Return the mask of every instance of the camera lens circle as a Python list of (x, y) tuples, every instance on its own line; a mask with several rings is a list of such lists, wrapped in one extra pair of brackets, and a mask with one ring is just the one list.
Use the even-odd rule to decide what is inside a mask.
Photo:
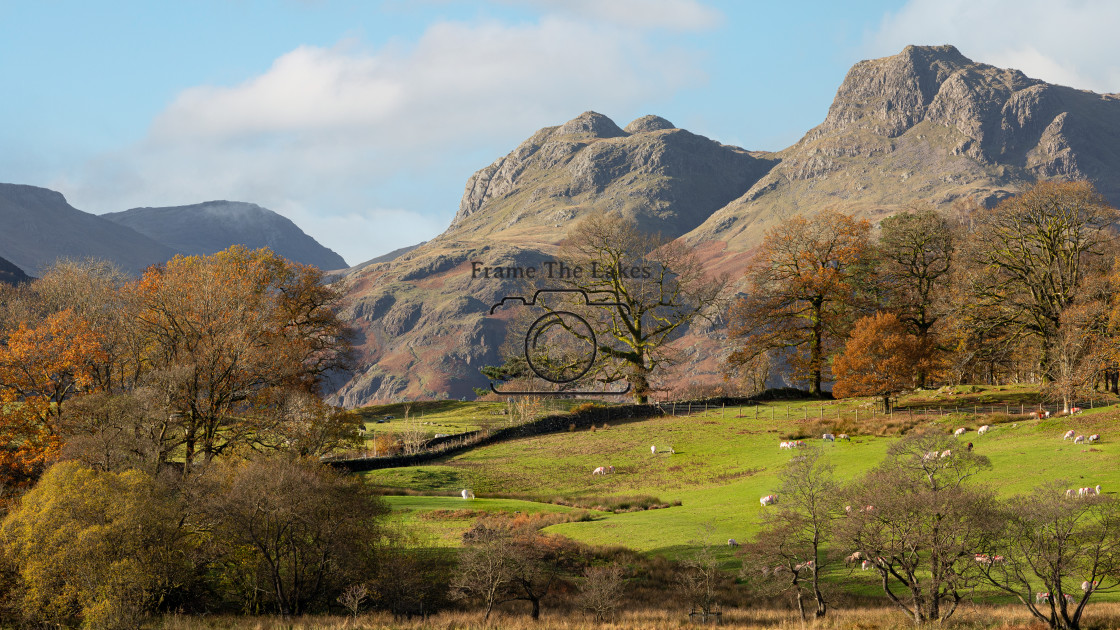
[(585, 375), (592, 368), (597, 352), (596, 339), (592, 328), (583, 317), (568, 311), (549, 312), (535, 320), (528, 330), (525, 339), (525, 355), (531, 369), (541, 378), (554, 383), (566, 383), (574, 381)]

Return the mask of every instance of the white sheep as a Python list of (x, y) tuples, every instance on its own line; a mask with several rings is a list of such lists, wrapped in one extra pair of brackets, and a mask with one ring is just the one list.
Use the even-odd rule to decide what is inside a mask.
[(1036, 592), (1035, 601), (1036, 604), (1040, 604), (1049, 603), (1050, 593), (1041, 592), (1037, 593)]
[(863, 560), (861, 563), (861, 568), (866, 571), (867, 570), (872, 567), (872, 563), (868, 560)]
[(732, 538), (733, 539), (728, 539), (727, 543), (729, 547), (738, 547), (739, 545), (736, 540)]
[(1086, 437), (1082, 435), (1079, 435), (1074, 439), (1074, 443), (1077, 444), (1085, 443), (1086, 439)]
[(826, 441), (830, 441), (834, 442), (836, 438), (833, 434), (829, 433), (825, 433), (822, 435), (822, 439)]
[(850, 441), (850, 436), (847, 434), (839, 434), (837, 437), (838, 440), (843, 440)]
[(475, 496), (472, 490), (468, 489), (464, 489), (460, 492), (463, 499), (475, 499)]
[(1074, 430), (1068, 430), (1063, 436), (1063, 440), (1069, 440), (1074, 438), (1076, 434)]
[(940, 458), (942, 459), (946, 458), (951, 457), (952, 453), (951, 450), (945, 450), (940, 453)]
[(1070, 411), (1070, 415), (1073, 415), (1078, 413), (1082, 411), (1082, 408), (1078, 407), (1071, 407)]
[(760, 499), (761, 506), (766, 506), (773, 505), (778, 503), (778, 499), (777, 495), (766, 495)]
[(977, 431), (978, 435), (983, 435), (987, 433), (991, 428), (990, 425), (982, 425)]
[(953, 434), (955, 436), (959, 436), (964, 434), (968, 431), (965, 427), (961, 427), (957, 429), (956, 429)]
[(1093, 434), (1088, 437), (1088, 442), (1095, 442), (1099, 440), (1101, 435), (1097, 434)]
[(602, 466), (595, 468), (592, 473), (594, 475), (605, 475), (606, 473), (606, 468)]
[(655, 445), (652, 445), (651, 448), (651, 454), (655, 455), (657, 454), (657, 450)]

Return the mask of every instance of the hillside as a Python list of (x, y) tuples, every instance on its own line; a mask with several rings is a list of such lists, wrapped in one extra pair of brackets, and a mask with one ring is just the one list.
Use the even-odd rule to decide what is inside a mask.
[[(741, 279), (743, 265), (768, 228), (795, 214), (830, 207), (877, 221), (914, 201), (928, 201), (945, 208), (970, 200), (990, 205), (1039, 179), (1088, 178), (1116, 205), (1120, 197), (1120, 97), (1047, 84), (1016, 71), (973, 62), (951, 46), (909, 47), (897, 55), (855, 64), (840, 87), (825, 120), (794, 145), (776, 153), (746, 151), (691, 134), (654, 115), (641, 118), (623, 128), (591, 111), (559, 126), (543, 128), (505, 156), (470, 177), (455, 220), (441, 237), (388, 263), (366, 267), (347, 276), (353, 304), (347, 315), (363, 333), (358, 370), (335, 379), (336, 401), (350, 406), (407, 398), (472, 396), (471, 387), (486, 385), (477, 368), (497, 360), (496, 345), (502, 341), (504, 324), (482, 315), (495, 298), (521, 288), (471, 280), (470, 260), (494, 265), (545, 259), (573, 223), (589, 211), (616, 211), (635, 219), (643, 228), (682, 238), (696, 249), (710, 274), (726, 272)], [(726, 331), (720, 326), (691, 332), (678, 342), (686, 359), (678, 374), (695, 381), (719, 381)]]
[(334, 401), (351, 407), (377, 400), (473, 397), (472, 387), (487, 384), (477, 369), (499, 361), (497, 349), (504, 339), (504, 322), (487, 316), (490, 307), (504, 296), (521, 292), (523, 287), (505, 282), (472, 278), (471, 261), (479, 261), (486, 265), (538, 265), (552, 256), (569, 226), (590, 211), (617, 211), (635, 219), (644, 229), (679, 236), (700, 223), (711, 213), (746, 190), (773, 165), (767, 157), (724, 145), (675, 127), (663, 119), (647, 115), (620, 129), (612, 120), (593, 112), (587, 112), (560, 126), (543, 128), (505, 157), (471, 176), (452, 226), (438, 238), (388, 262), (360, 267), (346, 276), (351, 305), (346, 314), (360, 331), (358, 370), (336, 378)]
[(268, 247), (274, 252), (291, 260), (329, 270), (343, 269), (348, 266), (341, 256), (320, 244), (288, 219), (256, 204), (226, 201), (210, 201), (204, 203), (174, 207), (145, 207), (101, 215), (105, 219), (134, 230), (172, 249), (191, 255), (208, 255), (238, 244), (254, 249)]
[(12, 285), (17, 285), (30, 280), (30, 277), (25, 274), (22, 269), (5, 259), (0, 258), (0, 283)]
[[(1106, 494), (1120, 490), (1120, 448), (1115, 437), (1120, 426), (1120, 410), (1115, 406), (1094, 409), (1075, 416), (1039, 420), (1015, 414), (972, 415), (972, 401), (1017, 400), (1030, 393), (994, 386), (974, 396), (958, 392), (941, 393), (925, 417), (873, 415), (873, 400), (771, 402), (755, 407), (718, 408), (701, 413), (669, 415), (642, 421), (610, 423), (610, 427), (531, 437), (477, 448), (432, 465), (365, 472), (368, 481), (390, 488), (406, 489), (431, 496), (400, 498), (413, 509), (451, 509), (465, 502), (445, 496), (471, 487), (480, 501), (515, 498), (548, 503), (557, 501), (588, 507), (618, 505), (628, 500), (633, 504), (681, 501), (680, 507), (595, 514), (593, 519), (556, 525), (547, 530), (592, 544), (621, 545), (644, 552), (678, 556), (694, 548), (706, 525), (712, 541), (749, 540), (758, 530), (763, 509), (758, 498), (776, 491), (779, 473), (795, 453), (778, 449), (778, 441), (799, 435), (812, 447), (822, 448), (834, 465), (837, 481), (853, 481), (880, 461), (902, 428), (949, 432), (960, 426), (970, 429), (960, 443), (974, 442), (975, 452), (990, 458), (993, 467), (977, 476), (975, 483), (992, 485), (998, 494), (1007, 498), (1049, 481), (1064, 478), (1072, 487), (1101, 484)], [(1061, 439), (1069, 428), (1081, 434), (1100, 433), (1105, 439), (1091, 447)], [(852, 440), (826, 444), (818, 436), (821, 431), (851, 432)], [(596, 466), (615, 465), (615, 475), (592, 476)], [(443, 544), (459, 545), (454, 529), (441, 532)], [(963, 405), (958, 413), (939, 415), (938, 406)], [(981, 423), (995, 426), (984, 437), (975, 433)], [(724, 546), (721, 552), (730, 561), (732, 553)], [(469, 520), (454, 523), (464, 530)]]
[(45, 188), (13, 184), (0, 184), (0, 255), (16, 265), (29, 275), (35, 275), (61, 257), (78, 259), (90, 257), (112, 261), (125, 270), (135, 274), (150, 265), (168, 260), (176, 251), (132, 229), (76, 209), (69, 205), (62, 194)]

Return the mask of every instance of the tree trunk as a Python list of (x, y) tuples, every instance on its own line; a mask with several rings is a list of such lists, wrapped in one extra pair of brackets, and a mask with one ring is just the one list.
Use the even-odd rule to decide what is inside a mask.
[(531, 615), (531, 619), (535, 620), (539, 620), (540, 612), (540, 597), (530, 596), (529, 598), (532, 605)]
[(822, 319), (823, 299), (816, 298), (812, 301), (811, 314), (812, 333), (811, 338), (810, 377), (810, 387), (809, 392), (811, 396), (821, 396), (823, 353), (823, 324)]
[(796, 587), (797, 589), (797, 597), (796, 595), (797, 604), (801, 620), (805, 622), (807, 618), (803, 600), (803, 594), (800, 587)]

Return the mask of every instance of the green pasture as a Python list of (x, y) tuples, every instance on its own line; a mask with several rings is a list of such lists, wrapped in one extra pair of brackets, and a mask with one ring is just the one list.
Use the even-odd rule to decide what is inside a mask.
[[(470, 487), (480, 499), (470, 501), (444, 496), (390, 498), (394, 506), (407, 507), (418, 526), (418, 512), (447, 504), (482, 503), (485, 497), (515, 497), (544, 503), (516, 503), (563, 509), (548, 502), (580, 503), (594, 507), (597, 498), (652, 495), (664, 502), (681, 501), (681, 506), (623, 513), (594, 513), (590, 520), (553, 525), (546, 530), (590, 544), (621, 545), (641, 551), (678, 557), (705, 542), (717, 544), (729, 566), (736, 562), (726, 544), (727, 539), (749, 540), (756, 534), (763, 509), (758, 498), (775, 491), (780, 471), (795, 452), (780, 450), (777, 443), (789, 435), (814, 435), (805, 442), (828, 453), (840, 481), (852, 480), (878, 463), (896, 436), (876, 437), (877, 427), (901, 420), (901, 414), (872, 416), (876, 401), (803, 401), (767, 403), (754, 407), (717, 409), (708, 412), (612, 424), (608, 427), (520, 439), (474, 449), (433, 465), (366, 472), (369, 483), (428, 494), (454, 493)], [(1013, 495), (1053, 479), (1068, 479), (1070, 487), (1101, 485), (1104, 492), (1120, 491), (1120, 407), (1104, 407), (1071, 417), (1038, 420), (1016, 416), (931, 415), (911, 422), (948, 432), (960, 425), (970, 429), (960, 443), (973, 442), (977, 452), (990, 458), (994, 467), (978, 476), (978, 482), (991, 484), (1002, 495)], [(458, 522), (425, 523), (448, 545), (471, 524), (469, 518)], [(851, 442), (823, 443), (820, 431), (842, 432), (859, 411), (860, 433), (853, 433)], [(1100, 433), (1103, 441), (1088, 446), (1060, 439), (1069, 428), (1083, 434)], [(850, 578), (854, 587), (866, 580), (872, 590), (871, 576), (856, 570)], [(592, 476), (594, 467), (614, 465), (614, 475)], [(994, 424), (989, 434), (978, 436), (975, 429), (982, 424)]]
[[(368, 434), (402, 432), (409, 423), (418, 422), (421, 431), (430, 435), (441, 434), (449, 435), (489, 428), (498, 429), (511, 425), (515, 416), (510, 413), (510, 405), (504, 402), (471, 402), (443, 400), (368, 406), (355, 410), (361, 417)], [(565, 412), (575, 405), (586, 401), (548, 400), (541, 411), (545, 413)]]
[(475, 519), (484, 514), (503, 514), (508, 515), (550, 513), (562, 514), (580, 512), (572, 508), (544, 503), (510, 499), (492, 499), (480, 498), (465, 500), (458, 496), (387, 496), (386, 501), (392, 508), (397, 521), (408, 530), (421, 533), (419, 542), (425, 546), (454, 547), (460, 546), (462, 534), (468, 529)]

